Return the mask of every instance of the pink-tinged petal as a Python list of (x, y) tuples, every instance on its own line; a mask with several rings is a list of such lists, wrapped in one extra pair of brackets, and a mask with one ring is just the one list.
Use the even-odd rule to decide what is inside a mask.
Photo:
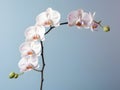
[(36, 35), (35, 29), (37, 28), (34, 26), (30, 26), (32, 27), (28, 27), (25, 32), (25, 36), (27, 41), (29, 41), (33, 40), (34, 35)]
[(28, 55), (28, 52), (33, 52), (31, 48), (30, 47), (30, 43), (26, 42), (25, 42), (21, 44), (19, 48), (19, 50), (21, 54), (21, 56), (25, 56)]
[(45, 27), (43, 26), (37, 26), (36, 30), (34, 31), (40, 36), (40, 40), (43, 41), (45, 40)]
[(18, 67), (20, 68), (20, 72), (24, 72), (26, 69), (27, 63), (28, 65), (26, 58), (22, 58), (18, 63)]
[[(36, 25), (41, 26), (45, 26), (45, 22), (49, 21), (48, 20), (47, 13), (45, 12), (43, 12), (39, 14), (36, 18)], [(47, 25), (47, 27), (48, 27), (48, 26)]]
[(89, 27), (89, 26), (91, 23), (91, 18), (89, 14), (88, 13), (84, 13), (82, 19), (84, 23), (83, 22), (84, 26)]
[(59, 21), (61, 17), (59, 12), (55, 10), (51, 9), (53, 8), (49, 8), (46, 10), (48, 18), (51, 22), (51, 25), (54, 26), (58, 26)]
[(88, 13), (84, 12), (82, 16), (82, 23), (83, 25), (82, 26), (87, 29), (90, 28), (93, 21), (93, 15), (90, 13)]
[(96, 13), (95, 11), (92, 15), (92, 17), (94, 17)]
[(31, 42), (31, 47), (33, 51), (34, 51), (37, 56), (39, 56), (41, 52), (41, 46), (40, 42)]

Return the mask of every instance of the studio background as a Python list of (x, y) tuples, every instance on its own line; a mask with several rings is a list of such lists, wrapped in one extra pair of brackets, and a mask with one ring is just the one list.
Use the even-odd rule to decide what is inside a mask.
[(25, 73), (25, 74), (17, 79), (12, 80), (8, 78), (8, 74), (12, 71), (19, 72), (18, 63), (21, 57), (20, 56), (19, 48), (20, 44), (24, 42), (25, 37), (24, 36), (24, 32), (26, 28), (35, 24), (35, 19), (38, 14), (44, 11), (49, 7), (59, 11), (61, 14), (61, 22), (65, 22), (67, 17), (68, 13), (74, 10), (81, 8), (88, 12), (96, 12), (95, 19), (98, 20), (102, 20), (102, 25), (111, 25), (111, 31), (107, 33), (103, 32), (101, 28), (98, 28), (98, 32), (92, 32), (88, 29), (78, 29), (75, 27), (68, 27), (67, 25), (61, 26), (57, 28), (52, 31), (46, 36), (46, 40), (44, 41), (45, 59), (46, 65), (44, 74), (45, 82), (44, 80), (43, 90), (120, 90), (120, 31), (119, 24), (120, 15), (119, 6), (120, 0), (87, 0), (89, 1), (83, 0), (0, 0), (0, 90), (39, 90), (40, 84), (40, 73), (33, 71)]

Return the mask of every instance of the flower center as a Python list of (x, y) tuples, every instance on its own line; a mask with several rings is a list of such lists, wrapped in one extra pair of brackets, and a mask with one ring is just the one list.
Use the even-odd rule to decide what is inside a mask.
[(45, 22), (44, 25), (52, 25), (53, 24), (51, 20), (49, 20)]
[(40, 36), (37, 34), (33, 36), (33, 40), (37, 40), (40, 39)]
[(81, 22), (77, 22), (76, 25), (77, 26), (81, 27), (82, 25), (82, 23)]
[(98, 27), (98, 24), (94, 23), (92, 26), (93, 30), (94, 29)]
[(30, 65), (25, 68), (27, 69), (32, 69), (33, 67), (34, 66)]
[(28, 53), (27, 51), (27, 55), (33, 55), (34, 54), (33, 51), (29, 51)]

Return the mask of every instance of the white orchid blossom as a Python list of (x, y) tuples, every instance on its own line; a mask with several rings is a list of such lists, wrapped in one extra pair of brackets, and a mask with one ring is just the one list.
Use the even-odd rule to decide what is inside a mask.
[(51, 9), (53, 8), (48, 8), (47, 10), (39, 14), (36, 18), (36, 25), (41, 26), (49, 27), (50, 26), (59, 26), (59, 22), (60, 18), (61, 17), (59, 12), (55, 10)]
[(41, 52), (41, 46), (40, 42), (36, 41), (32, 42), (25, 42), (20, 45), (19, 49), (21, 53), (21, 55), (22, 57), (30, 55), (28, 56), (31, 56), (35, 55), (39, 56)]
[(75, 23), (79, 20), (81, 20), (83, 12), (83, 10), (82, 9), (78, 9), (78, 10), (73, 11), (68, 14), (68, 19), (67, 17), (68, 21), (68, 25), (70, 26), (73, 26), (77, 24)]
[(45, 35), (44, 37), (45, 32), (45, 28), (42, 26), (32, 26), (28, 28), (27, 28), (25, 32), (26, 41), (38, 41), (39, 40), (44, 41), (45, 39)]
[(77, 26), (79, 28), (86, 28), (87, 29), (92, 27), (93, 23), (94, 20), (93, 20), (95, 13), (91, 14), (89, 11), (89, 13), (85, 12), (81, 9), (75, 11), (73, 11), (69, 14), (68, 15), (68, 25), (71, 26)]
[(30, 71), (30, 70), (39, 68), (38, 61), (38, 57), (34, 55), (35, 56), (22, 57), (23, 58), (19, 61), (18, 66), (20, 68), (20, 72), (23, 72)]

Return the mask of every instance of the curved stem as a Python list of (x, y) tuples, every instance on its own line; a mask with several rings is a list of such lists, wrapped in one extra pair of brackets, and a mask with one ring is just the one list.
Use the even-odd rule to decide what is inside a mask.
[(50, 28), (46, 33), (45, 31), (45, 35), (49, 33), (53, 28), (56, 28), (53, 26), (51, 27)]
[(44, 78), (44, 70), (45, 66), (44, 55), (44, 50), (43, 43), (44, 42), (40, 41), (42, 50), (41, 53), (42, 61), (42, 65), (41, 76), (40, 89), (41, 90), (42, 90)]
[[(51, 26), (49, 30), (46, 32), (45, 31), (45, 35), (49, 33), (54, 27), (55, 29), (55, 26)], [(62, 22), (64, 23), (60, 23), (60, 25), (64, 25), (69, 23), (67, 22)]]

